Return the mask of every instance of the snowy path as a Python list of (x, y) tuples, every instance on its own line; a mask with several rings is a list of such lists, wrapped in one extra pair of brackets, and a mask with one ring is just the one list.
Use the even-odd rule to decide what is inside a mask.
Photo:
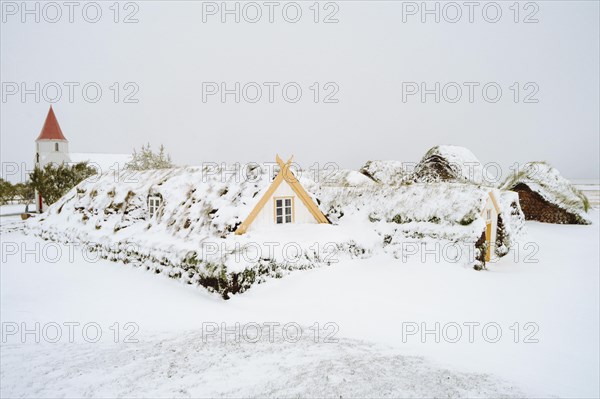
[(336, 397), (518, 397), (524, 395), (513, 387), (488, 375), (463, 373), (443, 369), (433, 366), (421, 358), (403, 356), (396, 350), (359, 341), (345, 339), (335, 343), (314, 343), (309, 336), (296, 343), (286, 343), (278, 333), (274, 342), (264, 339), (257, 343), (221, 343), (216, 338), (204, 343), (200, 331), (143, 341), (136, 344), (112, 344), (114, 343), (10, 346), (3, 347), (2, 388), (3, 397), (16, 397), (24, 394), (29, 397)]
[[(228, 301), (198, 289), (119, 263), (86, 261), (78, 249), (70, 260), (68, 248), (3, 229), (0, 305), (2, 323), (25, 323), (29, 328), (35, 323), (95, 322), (102, 327), (103, 339), (95, 345), (84, 341), (34, 344), (29, 336), (22, 345), (19, 335), (9, 336), (1, 348), (1, 396), (145, 396), (157, 393), (166, 396), (239, 396), (260, 395), (283, 396), (439, 396), (519, 396), (519, 392), (539, 396), (599, 397), (599, 223), (597, 211), (592, 226), (565, 226), (528, 223), (528, 241), (536, 245), (522, 248), (517, 261), (509, 257), (482, 273), (451, 264), (415, 259), (403, 262), (382, 258), (348, 262), (320, 269), (298, 272), (279, 280), (272, 280)], [(305, 326), (332, 322), (339, 326), (339, 343), (260, 343), (223, 344), (212, 340), (203, 345), (201, 334), (202, 322), (248, 323), (268, 321), (283, 323), (293, 321)], [(443, 324), (473, 322), (481, 323), (472, 343), (467, 340), (465, 328), (460, 342), (435, 341), (435, 336), (417, 334), (402, 342), (402, 328), (411, 322), (433, 328), (435, 321)], [(139, 326), (138, 343), (113, 344), (110, 325), (132, 322)], [(496, 322), (503, 331), (498, 343), (487, 342), (481, 335), (481, 324)], [(523, 328), (526, 322), (536, 323), (537, 331)], [(511, 326), (519, 322), (517, 344)], [(524, 343), (529, 334), (539, 343)], [(47, 255), (36, 262), (35, 253)], [(62, 254), (57, 261), (52, 251)]]

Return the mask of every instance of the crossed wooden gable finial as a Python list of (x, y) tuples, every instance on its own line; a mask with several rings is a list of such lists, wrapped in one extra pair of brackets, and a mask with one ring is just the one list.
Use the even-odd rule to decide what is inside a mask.
[(277, 154), (276, 157), (276, 161), (280, 168), (280, 173), (283, 173), (283, 177), (287, 182), (296, 181), (297, 181), (297, 179), (291, 170), (291, 166), (293, 161), (293, 155), (289, 158), (287, 162), (284, 163), (282, 159)]

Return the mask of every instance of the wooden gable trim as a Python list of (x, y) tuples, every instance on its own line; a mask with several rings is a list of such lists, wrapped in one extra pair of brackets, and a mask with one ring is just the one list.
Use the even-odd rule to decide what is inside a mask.
[[(256, 218), (267, 202), (273, 195), (284, 179), (319, 223), (330, 223), (298, 181), (289, 168), (293, 158), (290, 158), (285, 164), (277, 154), (276, 160), (280, 167), (279, 172), (267, 190), (243, 222), (239, 225), (235, 231), (236, 235), (243, 235)], [(287, 174), (291, 174), (292, 178), (284, 178)], [(294, 206), (294, 214), (295, 212), (295, 204)]]
[(303, 187), (298, 180), (293, 174), (289, 168), (290, 159), (287, 164), (283, 164), (283, 161), (277, 156), (276, 158), (277, 162), (280, 166), (282, 171), (286, 174), (291, 175), (290, 179), (284, 176), (285, 181), (289, 184), (292, 189), (298, 196), (316, 220), (320, 223), (324, 223), (329, 224), (330, 222), (320, 210), (310, 196)]
[(495, 195), (493, 191), (489, 191), (491, 192), (488, 192), (488, 198), (486, 201), (484, 209), (482, 209), (481, 214), (481, 215), (485, 215), (487, 205), (488, 201), (491, 201), (492, 205), (495, 210), (497, 215), (499, 215), (501, 210), (501, 209), (498, 203)]
[(493, 191), (489, 191), (489, 196), (491, 199), (497, 214), (500, 214), (501, 209), (498, 203), (495, 195)]
[(270, 197), (272, 196), (283, 180), (283, 176), (281, 170), (273, 181), (270, 186), (240, 226), (236, 229), (235, 234), (240, 235), (245, 233), (250, 225), (255, 219), (261, 210), (265, 205)]

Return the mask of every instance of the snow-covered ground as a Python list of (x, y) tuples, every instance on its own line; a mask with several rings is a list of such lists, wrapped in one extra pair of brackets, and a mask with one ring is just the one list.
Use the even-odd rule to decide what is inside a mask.
[[(25, 204), (8, 204), (4, 205), (0, 205), (0, 216), (5, 215), (14, 215), (22, 213), (24, 213), (26, 209), (27, 205)], [(34, 204), (30, 204), (28, 209), (31, 211), (35, 211), (35, 206)]]
[[(594, 209), (590, 226), (553, 225), (527, 221), (527, 236), (514, 252), (482, 272), (434, 259), (435, 255), (419, 253), (404, 260), (379, 257), (341, 262), (328, 267), (295, 272), (281, 279), (273, 279), (227, 301), (214, 294), (124, 264), (100, 260), (80, 249), (21, 234), (18, 218), (2, 218), (2, 249), (0, 305), (2, 326), (0, 397), (193, 396), (276, 396), (473, 397), (526, 396), (599, 397), (599, 384), (599, 213)], [(284, 323), (297, 323), (305, 328), (298, 343), (285, 334)], [(249, 336), (233, 343), (233, 334), (222, 336), (223, 328), (234, 329), (239, 322)], [(40, 322), (40, 343), (35, 343), (36, 333), (22, 335), (23, 328), (33, 329)], [(254, 323), (261, 325), (263, 334), (258, 343), (251, 342), (255, 334)], [(436, 322), (440, 323), (439, 343), (434, 332), (422, 336), (422, 329), (435, 330)], [(264, 328), (271, 322), (281, 324), (273, 328), (273, 343)], [(98, 343), (86, 342), (94, 339), (98, 327), (103, 333)], [(73, 343), (68, 338), (70, 321), (73, 329)], [(57, 325), (63, 335), (55, 342)], [(471, 343), (468, 325), (473, 328)]]

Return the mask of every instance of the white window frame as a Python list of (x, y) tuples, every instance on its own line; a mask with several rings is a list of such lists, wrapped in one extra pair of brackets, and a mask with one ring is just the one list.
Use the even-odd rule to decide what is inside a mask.
[(491, 209), (487, 209), (486, 212), (486, 219), (487, 221), (491, 221), (492, 219), (492, 211)]
[[(274, 197), (274, 218), (275, 224), (285, 224), (294, 223), (295, 219), (295, 210), (294, 197), (289, 196), (287, 197)], [(279, 209), (281, 211), (278, 213)]]
[(148, 208), (150, 217), (154, 217), (154, 216), (162, 204), (162, 198), (156, 195), (152, 195), (148, 197)]

